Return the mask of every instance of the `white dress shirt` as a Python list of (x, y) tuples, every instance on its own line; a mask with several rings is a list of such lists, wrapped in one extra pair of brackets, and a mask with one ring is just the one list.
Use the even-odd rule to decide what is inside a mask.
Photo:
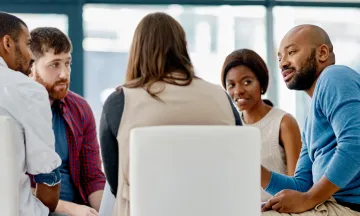
[(48, 216), (49, 210), (45, 205), (32, 194), (30, 179), (25, 172), (35, 175), (45, 173), (50, 173), (55, 169), (59, 167), (61, 163), (61, 159), (55, 151), (55, 140), (52, 128), (52, 116), (49, 98), (46, 89), (41, 85), (20, 72), (9, 69), (3, 58), (0, 57), (0, 115), (5, 115), (10, 116), (15, 119), (22, 129), (24, 136), (17, 139), (17, 155), (20, 176), (19, 183), (19, 216)]

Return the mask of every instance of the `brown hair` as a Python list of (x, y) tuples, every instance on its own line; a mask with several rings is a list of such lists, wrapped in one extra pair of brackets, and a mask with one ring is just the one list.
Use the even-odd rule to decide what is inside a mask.
[(50, 51), (51, 49), (53, 50), (55, 55), (62, 53), (67, 53), (72, 51), (72, 45), (70, 40), (63, 32), (56, 28), (50, 27), (41, 27), (35, 29), (31, 31), (31, 37), (32, 39), (30, 47), (32, 51), (36, 58), (38, 58), (44, 55), (44, 53)]
[[(162, 91), (152, 92), (151, 89), (152, 84), (159, 81), (163, 81), (167, 83), (182, 86), (186, 86), (190, 84), (194, 77), (194, 70), (187, 49), (186, 35), (180, 24), (172, 17), (164, 13), (152, 13), (143, 18), (138, 25), (135, 31), (131, 47), (127, 69), (126, 79), (124, 87), (133, 88), (143, 87), (152, 97), (159, 99), (156, 95)], [(177, 75), (171, 74), (175, 71)]]
[(264, 61), (255, 51), (248, 49), (238, 49), (240, 50), (236, 50), (227, 56), (223, 65), (221, 76), (222, 85), (226, 90), (226, 77), (227, 73), (231, 68), (243, 65), (244, 66), (248, 67), (255, 75), (259, 81), (261, 88), (261, 94), (265, 94), (267, 90), (269, 81), (269, 72), (265, 62)]

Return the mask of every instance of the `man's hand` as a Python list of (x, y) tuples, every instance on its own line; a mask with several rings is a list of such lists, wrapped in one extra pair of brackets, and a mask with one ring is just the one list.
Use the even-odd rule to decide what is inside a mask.
[(283, 190), (277, 194), (266, 203), (262, 209), (262, 212), (269, 210), (273, 210), (277, 211), (281, 213), (301, 213), (309, 210), (315, 207), (318, 203), (314, 202), (309, 196), (308, 193), (302, 193), (297, 191), (291, 190)]
[(69, 212), (71, 216), (97, 216), (99, 215), (97, 211), (94, 209), (84, 205), (80, 205), (74, 204), (74, 206), (73, 210), (69, 210), (71, 211)]
[[(327, 200), (341, 188), (332, 183), (324, 176), (308, 191), (304, 193), (292, 190), (285, 190), (281, 191), (268, 201), (262, 209), (262, 211), (273, 210), (283, 213), (299, 213), (307, 211), (313, 208), (318, 204), (325, 202)], [(263, 167), (262, 170), (263, 173)]]
[(97, 211), (94, 209), (90, 207), (84, 205), (80, 205), (73, 203), (65, 201), (60, 200), (55, 212), (65, 214), (71, 216), (97, 216), (99, 215)]

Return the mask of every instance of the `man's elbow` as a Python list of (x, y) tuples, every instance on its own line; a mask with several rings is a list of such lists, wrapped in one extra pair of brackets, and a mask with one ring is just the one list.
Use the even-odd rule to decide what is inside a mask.
[(60, 196), (60, 184), (56, 184), (55, 186), (49, 186), (45, 184), (37, 184), (36, 189), (36, 196), (43, 204), (49, 208), (50, 212), (54, 212), (57, 206)]
[(99, 211), (103, 195), (103, 190), (100, 190), (96, 191), (89, 195), (88, 199), (90, 206), (94, 208), (97, 211)]

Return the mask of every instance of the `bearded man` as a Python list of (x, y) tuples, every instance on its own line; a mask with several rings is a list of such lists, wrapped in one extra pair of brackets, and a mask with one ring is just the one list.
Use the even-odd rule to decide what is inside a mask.
[(57, 213), (75, 216), (96, 216), (100, 207), (105, 181), (105, 177), (101, 168), (101, 162), (99, 152), (99, 145), (97, 137), (95, 120), (91, 109), (85, 99), (69, 90), (71, 67), (71, 55), (72, 47), (71, 42), (67, 36), (57, 28), (45, 27), (47, 28), (37, 28), (31, 31), (32, 42), (30, 47), (36, 59), (32, 68), (31, 77), (46, 88), (48, 92), (53, 116), (53, 129), (55, 136), (55, 149), (62, 159), (62, 163), (60, 167), (61, 177), (61, 181), (60, 200), (55, 211)]
[(360, 74), (349, 67), (335, 64), (335, 55), (332, 43), (327, 33), (320, 27), (313, 25), (300, 25), (290, 30), (284, 37), (281, 42), (278, 55), (280, 67), (284, 81), (289, 89), (306, 92), (311, 98), (311, 102), (303, 131), (303, 146), (294, 176), (290, 177), (266, 170), (267, 169), (261, 166), (261, 184), (266, 191), (274, 196), (264, 206), (262, 216), (320, 216), (324, 215), (331, 216), (341, 216), (345, 215), (360, 216), (360, 120), (359, 116), (360, 104)]

